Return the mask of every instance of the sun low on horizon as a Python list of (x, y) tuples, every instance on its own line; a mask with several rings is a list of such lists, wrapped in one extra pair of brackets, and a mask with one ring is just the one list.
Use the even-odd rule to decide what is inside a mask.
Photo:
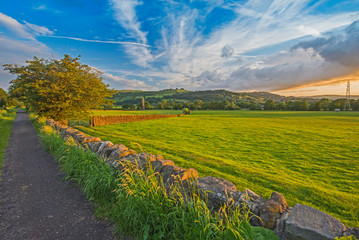
[[(159, 90), (170, 88), (184, 88), (188, 90), (200, 90), (223, 89), (234, 91), (266, 91), (288, 96), (345, 95), (346, 85), (350, 80), (352, 95), (359, 95), (359, 2), (354, 0), (340, 1), (327, 0), (315, 1), (276, 0), (268, 1), (249, 0), (245, 1), (203, 0), (178, 1), (174, 0), (156, 0), (150, 1), (130, 0), (82, 1), (84, 0), (38, 1), (3, 0), (0, 9), (0, 64), (24, 64), (35, 56), (42, 58), (62, 58), (66, 53), (74, 57), (81, 56), (81, 62), (97, 69), (103, 72), (104, 81), (115, 89)], [(1, 67), (0, 72), (0, 88), (7, 89), (13, 77)]]

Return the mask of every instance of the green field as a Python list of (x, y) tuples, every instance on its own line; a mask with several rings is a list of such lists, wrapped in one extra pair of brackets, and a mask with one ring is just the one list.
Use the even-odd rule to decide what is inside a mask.
[[(177, 165), (188, 168), (193, 167), (203, 176), (209, 175), (224, 178), (235, 183), (238, 189), (242, 191), (247, 188), (252, 190), (264, 197), (268, 198), (273, 190), (279, 192), (285, 196), (290, 206), (299, 203), (308, 205), (326, 212), (350, 226), (359, 226), (359, 112), (285, 112), (221, 111), (197, 111), (190, 115), (173, 118), (105, 126), (93, 128), (78, 127), (83, 131), (89, 134), (114, 143), (120, 143), (139, 151), (146, 151), (153, 154), (160, 154), (169, 159), (173, 160)], [(98, 111), (96, 115), (105, 115)]]

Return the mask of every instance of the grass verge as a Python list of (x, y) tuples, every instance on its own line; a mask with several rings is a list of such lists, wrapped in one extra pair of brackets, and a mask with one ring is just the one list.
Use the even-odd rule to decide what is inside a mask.
[(73, 139), (64, 140), (56, 134), (53, 129), (35, 122), (35, 126), (40, 129), (39, 134), (46, 148), (57, 160), (67, 175), (67, 179), (75, 180), (82, 188), (88, 199), (95, 201), (97, 216), (106, 217), (116, 224), (116, 233), (124, 233), (128, 236), (138, 239), (278, 239), (276, 235), (271, 231), (263, 228), (250, 226), (248, 222), (248, 216), (238, 209), (234, 210), (223, 208), (220, 214), (213, 214), (202, 200), (193, 192), (193, 201), (188, 202), (178, 187), (173, 187), (170, 191), (166, 191), (163, 185), (159, 184), (158, 177), (155, 173), (150, 171), (144, 172), (130, 166), (126, 166), (126, 171), (114, 171), (108, 164), (104, 164), (95, 154), (78, 147)]
[[(2, 168), (4, 159), (5, 151), (5, 150), (7, 146), (11, 131), (16, 114), (15, 110), (10, 109), (12, 110), (0, 110), (0, 169)], [(0, 177), (1, 175), (1, 170), (0, 172)]]

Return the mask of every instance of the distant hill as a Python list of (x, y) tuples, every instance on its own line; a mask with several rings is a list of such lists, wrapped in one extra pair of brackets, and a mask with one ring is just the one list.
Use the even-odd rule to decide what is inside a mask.
[(195, 91), (190, 91), (183, 89), (164, 89), (166, 90), (154, 91), (126, 90), (117, 90), (116, 94), (113, 97), (116, 106), (127, 104), (139, 104), (142, 98), (144, 97), (146, 101), (149, 101), (151, 105), (156, 104), (164, 100), (174, 102), (179, 102), (184, 103), (189, 102), (193, 102), (197, 100), (200, 100), (204, 102), (218, 102), (231, 101), (235, 102), (247, 100), (246, 101), (264, 102), (267, 100), (271, 99), (277, 102), (279, 101), (303, 99), (304, 98), (287, 97), (267, 92), (233, 92), (225, 90), (217, 90)]

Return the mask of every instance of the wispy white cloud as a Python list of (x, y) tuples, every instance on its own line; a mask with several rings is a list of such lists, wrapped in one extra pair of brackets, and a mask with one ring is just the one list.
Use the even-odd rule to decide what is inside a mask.
[[(30, 59), (34, 56), (43, 57), (47, 58), (51, 56), (51, 50), (45, 45), (37, 41), (21, 40), (10, 38), (0, 34), (0, 66), (2, 66), (4, 64), (17, 64), (22, 65), (26, 64), (26, 60)], [(14, 76), (4, 71), (2, 67), (0, 67), (0, 87), (4, 89), (7, 89), (9, 85), (9, 81), (14, 78)]]
[(117, 22), (125, 29), (126, 28), (128, 36), (138, 42), (137, 46), (126, 46), (126, 52), (131, 58), (134, 63), (140, 66), (144, 67), (148, 67), (148, 63), (152, 62), (155, 59), (152, 55), (150, 50), (146, 48), (148, 44), (147, 33), (141, 30), (141, 24), (138, 20), (136, 12), (136, 7), (142, 4), (142, 2), (135, 0), (110, 0), (112, 10), (114, 11), (114, 17)]
[(47, 10), (47, 6), (43, 4), (42, 4), (40, 5), (39, 5), (33, 8), (35, 10)]
[(144, 44), (148, 43), (147, 42), (146, 33), (144, 33), (141, 29), (141, 25), (138, 21), (135, 8), (140, 5), (142, 5), (142, 2), (135, 0), (109, 0), (112, 4), (112, 8), (115, 12), (114, 16), (115, 18), (121, 25), (124, 28), (128, 31), (127, 33), (134, 39)]
[(86, 42), (101, 43), (112, 44), (129, 45), (133, 45), (143, 47), (151, 47), (150, 45), (133, 42), (119, 41), (102, 40), (90, 39), (86, 39), (73, 37), (61, 36), (49, 36), (55, 38), (68, 39), (78, 41)]
[(0, 12), (0, 26), (3, 26), (18, 37), (26, 39), (35, 40), (34, 36), (30, 33), (29, 34), (28, 28), (13, 18), (6, 15)]
[(132, 89), (151, 90), (159, 90), (155, 87), (147, 84), (143, 81), (138, 80), (134, 79), (130, 80), (119, 76), (112, 75), (111, 73), (106, 73), (106, 72), (102, 74), (105, 78), (114, 82), (116, 82), (111, 85), (115, 85), (120, 89)]
[(27, 26), (29, 30), (30, 28), (34, 34), (37, 35), (52, 35), (53, 33), (53, 31), (49, 30), (49, 29), (43, 26), (40, 26), (26, 22), (27, 21), (24, 21), (26, 28)]
[[(6, 30), (6, 34), (0, 33), (0, 67), (4, 64), (25, 64), (27, 60), (31, 59), (33, 56), (44, 57), (46, 58), (51, 56), (51, 49), (44, 44), (36, 40), (36, 36), (43, 35), (52, 34), (52, 31), (51, 31), (45, 27), (25, 22), (22, 24), (13, 18), (2, 13), (0, 13), (0, 26), (3, 26)], [(0, 68), (0, 86), (5, 89), (9, 86), (9, 81), (14, 77), (12, 75)]]

